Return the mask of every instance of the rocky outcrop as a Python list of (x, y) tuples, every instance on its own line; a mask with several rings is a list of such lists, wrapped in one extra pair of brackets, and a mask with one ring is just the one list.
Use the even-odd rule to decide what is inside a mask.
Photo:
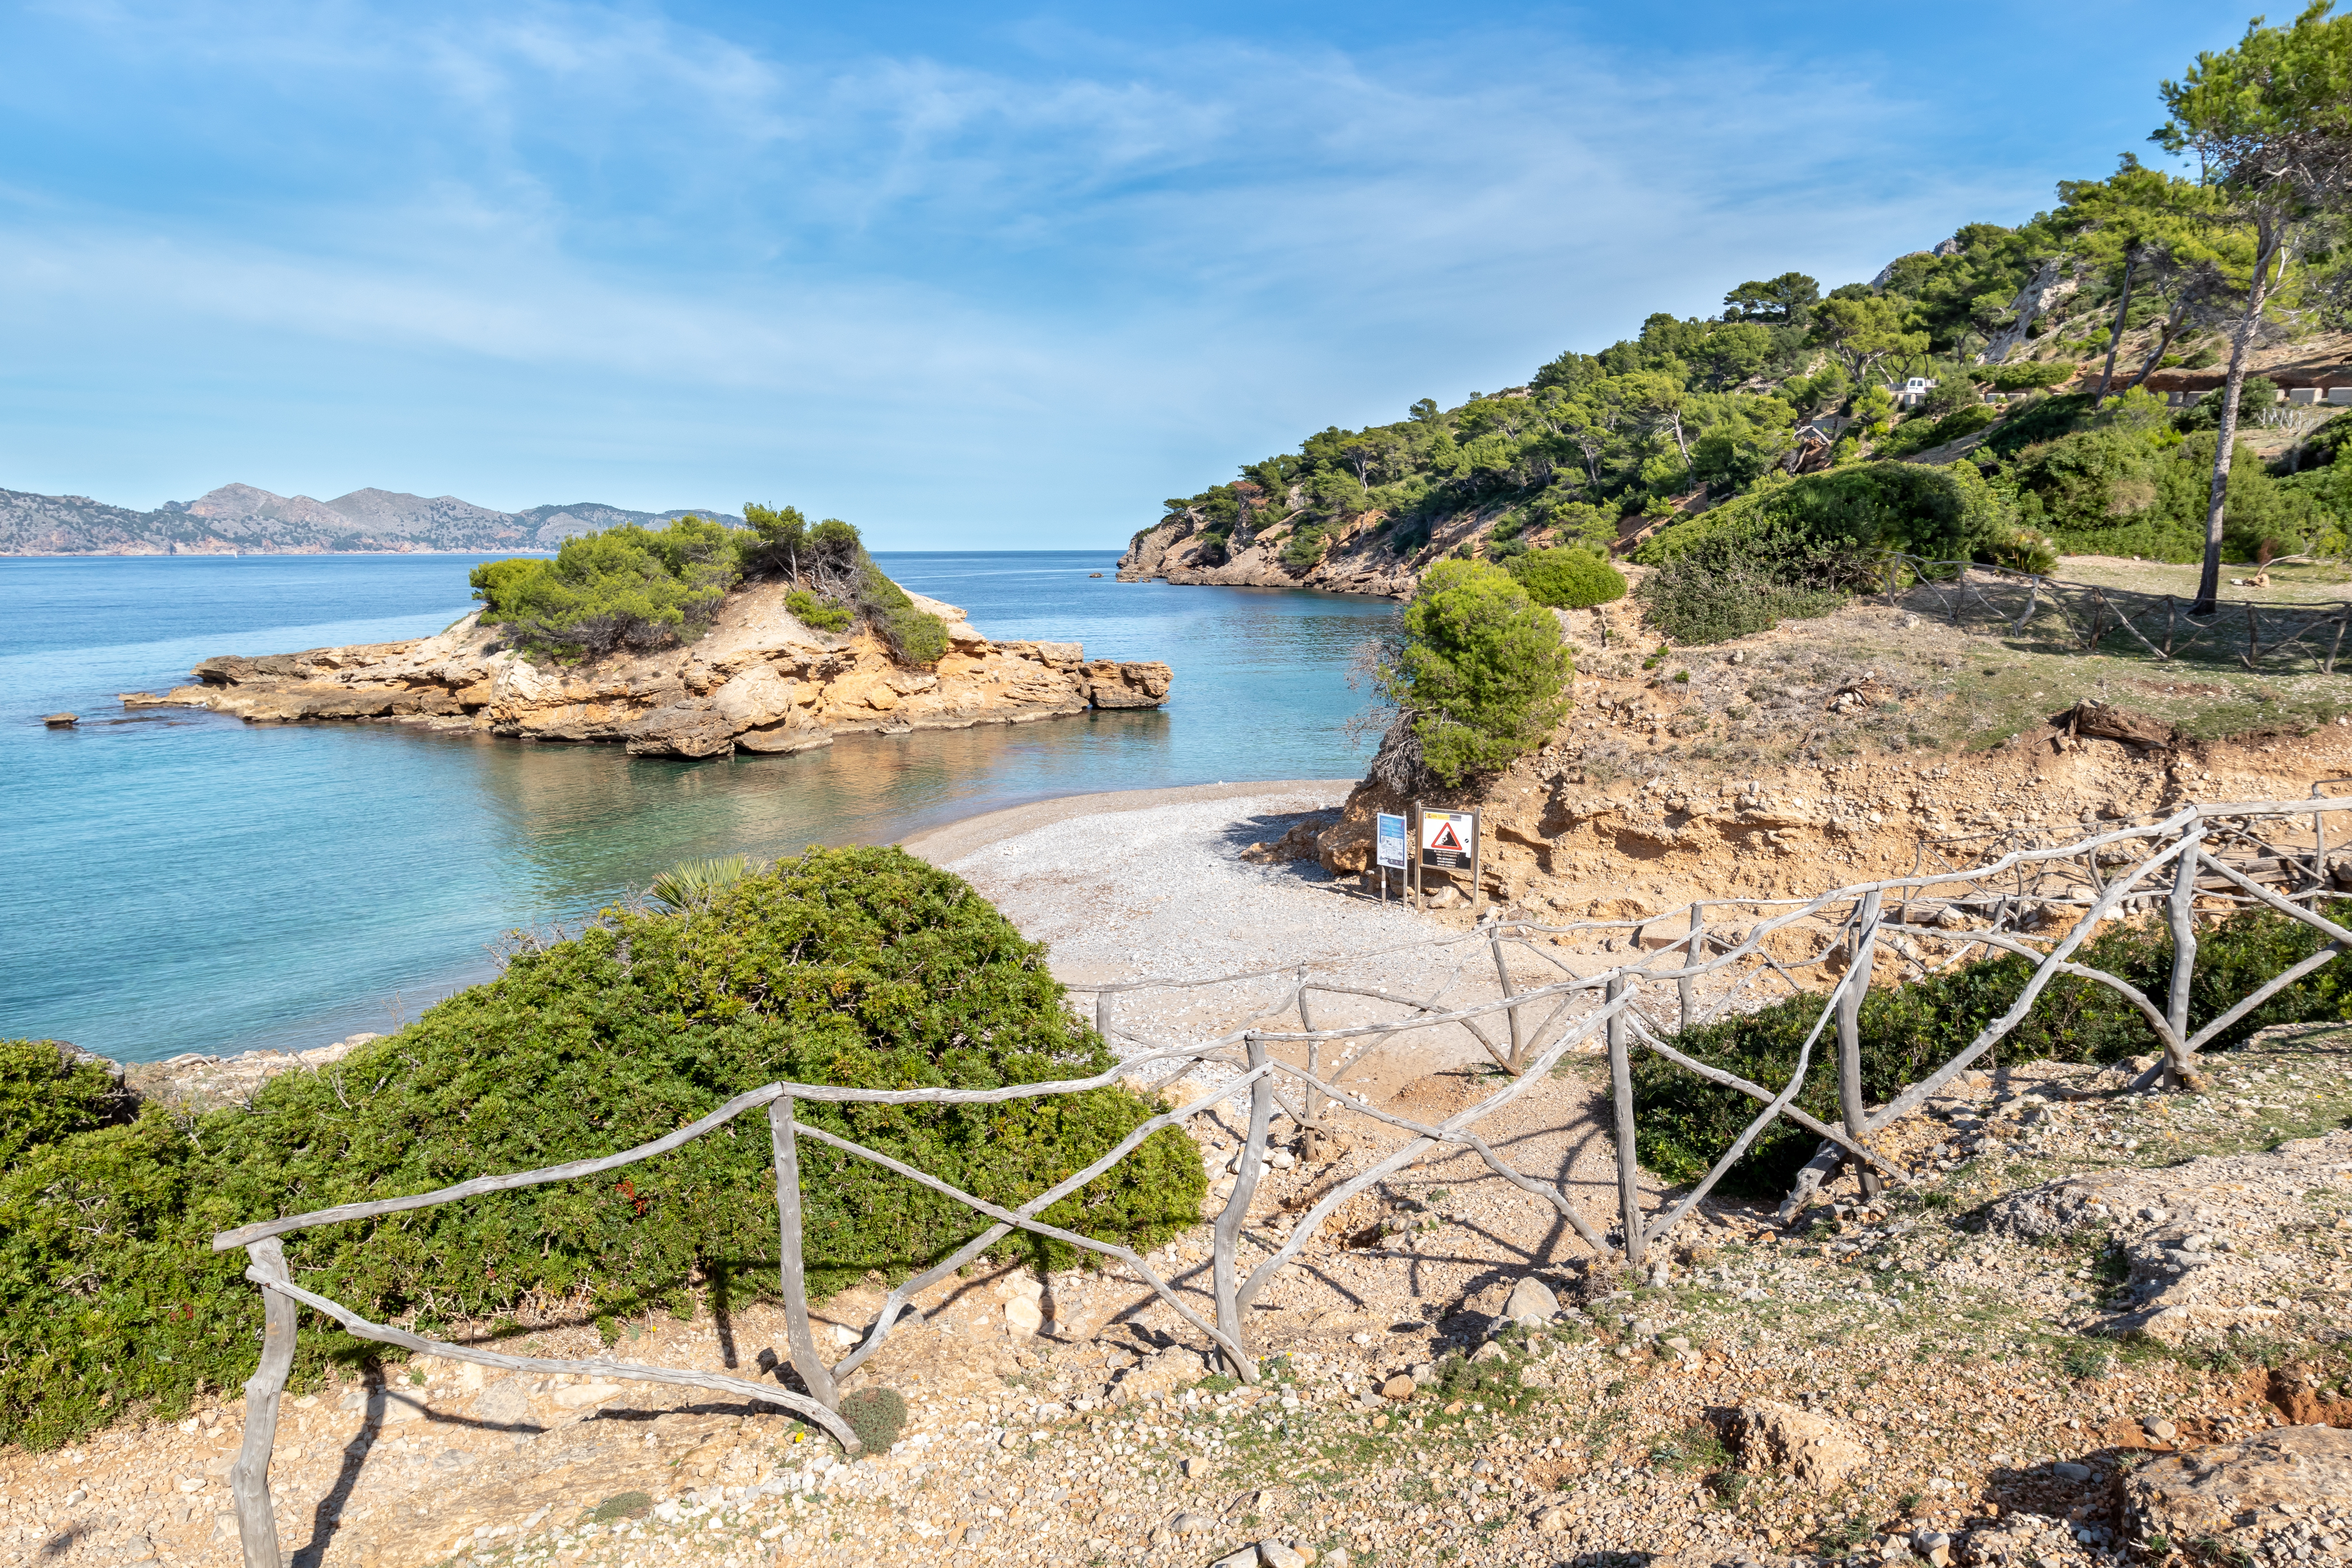
[(2200, 1555), (2223, 1561), (2257, 1562), (2310, 1561), (2315, 1545), (2334, 1546), (2345, 1531), (2339, 1512), (2352, 1495), (2352, 1433), (2309, 1424), (2286, 1427), (2239, 1442), (2164, 1456), (2119, 1479), (2118, 1521), (2133, 1539), (2196, 1546)]
[(830, 634), (806, 626), (786, 609), (783, 584), (759, 582), (730, 595), (707, 635), (688, 645), (646, 654), (621, 654), (576, 667), (536, 665), (506, 645), (499, 630), (470, 615), (431, 638), (259, 657), (221, 656), (195, 667), (196, 682), (163, 695), (124, 694), (126, 707), (199, 706), (259, 722), (381, 719), (542, 741), (622, 742), (634, 754), (700, 758), (742, 751), (785, 753), (826, 745), (838, 734), (948, 729), (1160, 705), (1169, 693), (1172, 674), (1166, 663), (1086, 660), (1078, 643), (990, 640), (972, 628), (960, 609), (915, 595), (916, 605), (947, 624), (950, 647), (930, 669), (900, 666), (871, 633)]
[(1402, 557), (1389, 546), (1389, 529), (1379, 513), (1356, 519), (1328, 542), (1319, 557), (1307, 565), (1293, 564), (1283, 558), (1293, 534), (1281, 526), (1259, 534), (1236, 533), (1229, 537), (1203, 535), (1196, 520), (1169, 520), (1136, 534), (1117, 566), (1120, 582), (1164, 580), (1170, 584), (1302, 588), (1400, 598), (1412, 595), (1421, 566), (1486, 531), (1473, 516), (1450, 519), (1431, 535), (1428, 543)]

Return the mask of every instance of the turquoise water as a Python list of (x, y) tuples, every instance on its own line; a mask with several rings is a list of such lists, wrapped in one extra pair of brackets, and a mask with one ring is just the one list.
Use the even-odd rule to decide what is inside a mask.
[[(1167, 708), (936, 734), (855, 738), (802, 755), (694, 762), (629, 758), (616, 746), (542, 745), (363, 724), (257, 727), (208, 712), (121, 710), (115, 693), (179, 685), (200, 658), (425, 636), (466, 612), (471, 558), (404, 555), (0, 560), (0, 864), (8, 868), (0, 1036), (51, 1036), (119, 1059), (317, 1046), (359, 1029), (385, 1029), (492, 969), (490, 947), (505, 931), (579, 921), (679, 858), (741, 851), (766, 858), (814, 843), (882, 843), (976, 811), (1073, 793), (1197, 783), (1359, 775), (1369, 746), (1342, 730), (1365, 698), (1346, 684), (1349, 658), (1397, 613), (1387, 602), (1298, 592), (1117, 584), (1112, 552), (886, 553), (883, 566), (908, 587), (962, 605), (988, 636), (1084, 641), (1089, 657), (1167, 659), (1177, 673)], [(63, 709), (83, 716), (78, 730), (47, 731), (38, 717)]]

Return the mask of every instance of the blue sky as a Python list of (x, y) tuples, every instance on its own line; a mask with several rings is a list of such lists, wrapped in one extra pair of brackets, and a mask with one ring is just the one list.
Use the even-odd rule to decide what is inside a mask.
[(1109, 546), (1186, 494), (1322, 426), (1396, 419), (1412, 401), (1515, 384), (1562, 347), (1600, 348), (1656, 310), (1714, 314), (1729, 286), (1797, 267), (1833, 286), (1976, 220), (2015, 222), (2049, 205), (2058, 178), (2102, 176), (2160, 120), (2155, 84), (2243, 29), (2241, 9), (2162, 1), (1840, 8), (1778, 4), (1455, 8), (1388, 4), (1083, 7), (278, 4), (17, 4), (0, 23), (0, 486), (149, 506), (235, 480), (325, 498), (369, 484), (510, 507), (591, 499), (648, 508), (787, 501), (859, 522), (877, 548)]

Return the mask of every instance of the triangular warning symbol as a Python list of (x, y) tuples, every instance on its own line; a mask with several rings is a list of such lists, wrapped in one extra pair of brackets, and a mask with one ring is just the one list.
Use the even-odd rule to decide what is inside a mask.
[(1437, 833), (1429, 843), (1432, 849), (1461, 852), (1465, 847), (1451, 821), (1446, 821), (1440, 824)]

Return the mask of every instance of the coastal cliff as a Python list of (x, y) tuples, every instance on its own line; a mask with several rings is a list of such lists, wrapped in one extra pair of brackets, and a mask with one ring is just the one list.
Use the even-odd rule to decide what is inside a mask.
[(1392, 548), (1380, 515), (1368, 513), (1329, 539), (1318, 558), (1302, 563), (1286, 559), (1291, 536), (1279, 528), (1254, 536), (1204, 531), (1197, 519), (1179, 516), (1137, 532), (1118, 563), (1117, 577), (1123, 582), (1163, 580), (1175, 584), (1305, 588), (1397, 598), (1410, 597), (1417, 581), (1419, 565), (1483, 531), (1475, 518), (1466, 518), (1432, 551), (1401, 558)]
[(621, 742), (634, 754), (701, 758), (744, 751), (781, 754), (826, 745), (838, 734), (957, 729), (985, 722), (1020, 722), (1104, 709), (1156, 708), (1167, 699), (1172, 673), (1164, 662), (1087, 661), (1078, 643), (990, 640), (971, 626), (961, 609), (914, 595), (915, 606), (945, 623), (949, 649), (929, 668), (901, 666), (869, 630), (833, 634), (807, 626), (785, 606), (786, 584), (763, 581), (730, 593), (704, 637), (684, 646), (570, 666), (535, 664), (507, 645), (501, 628), (483, 625), (477, 611), (430, 638), (260, 657), (216, 656), (194, 668), (196, 682), (161, 695), (125, 693), (125, 707), (196, 706), (260, 722), (346, 720), (389, 721), (533, 740)]

